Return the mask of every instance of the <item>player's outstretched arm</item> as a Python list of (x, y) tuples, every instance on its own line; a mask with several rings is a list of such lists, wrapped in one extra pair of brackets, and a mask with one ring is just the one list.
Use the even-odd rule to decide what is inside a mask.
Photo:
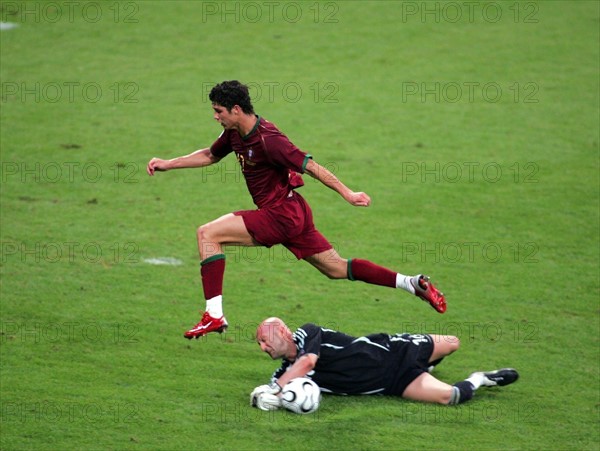
[(281, 376), (277, 381), (278, 385), (282, 388), (291, 380), (298, 377), (302, 377), (306, 376), (309, 372), (313, 370), (315, 366), (318, 359), (318, 356), (314, 354), (305, 354), (297, 359)]
[(196, 151), (191, 154), (167, 160), (156, 158), (152, 158), (147, 165), (147, 172), (150, 176), (154, 175), (155, 171), (167, 171), (172, 169), (191, 168), (208, 166), (217, 162), (220, 160), (211, 153), (209, 148), (205, 148)]
[(355, 206), (369, 206), (371, 201), (370, 197), (365, 192), (355, 192), (351, 190), (346, 186), (329, 170), (310, 159), (306, 165), (305, 172), (342, 196), (346, 201)]

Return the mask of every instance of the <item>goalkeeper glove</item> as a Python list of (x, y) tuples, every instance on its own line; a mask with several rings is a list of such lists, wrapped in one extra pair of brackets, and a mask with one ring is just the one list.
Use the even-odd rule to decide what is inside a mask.
[(262, 410), (275, 410), (281, 406), (281, 401), (278, 395), (281, 391), (281, 387), (275, 381), (269, 385), (262, 385), (255, 388), (250, 395), (250, 403), (252, 407), (256, 407)]

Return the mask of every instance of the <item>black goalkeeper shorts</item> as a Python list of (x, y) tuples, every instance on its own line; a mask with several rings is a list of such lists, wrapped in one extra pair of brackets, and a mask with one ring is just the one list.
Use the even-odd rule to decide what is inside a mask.
[(406, 333), (393, 336), (393, 352), (398, 354), (397, 366), (392, 377), (389, 388), (384, 391), (384, 395), (402, 396), (407, 386), (419, 376), (423, 373), (427, 371), (430, 365), (429, 361), (434, 349), (433, 339), (430, 335), (416, 334), (408, 334)]

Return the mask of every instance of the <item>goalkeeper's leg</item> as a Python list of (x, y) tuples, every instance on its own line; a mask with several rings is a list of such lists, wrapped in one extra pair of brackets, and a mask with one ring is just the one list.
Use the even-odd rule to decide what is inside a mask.
[(461, 404), (472, 399), (476, 390), (481, 387), (502, 386), (508, 385), (516, 381), (519, 377), (516, 370), (509, 368), (487, 372), (477, 372), (472, 374), (466, 379), (457, 383), (450, 385), (437, 379), (427, 372), (421, 374), (409, 384), (402, 394), (402, 398), (418, 401), (428, 402), (449, 405)]

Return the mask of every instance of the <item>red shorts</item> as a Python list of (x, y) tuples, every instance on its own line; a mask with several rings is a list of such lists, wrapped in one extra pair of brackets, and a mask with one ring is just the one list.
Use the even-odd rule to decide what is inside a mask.
[(291, 196), (279, 205), (275, 207), (271, 207), (255, 210), (243, 210), (234, 212), (234, 214), (243, 218), (246, 228), (253, 239), (261, 245), (268, 247), (278, 244), (282, 244), (295, 255), (297, 259), (303, 259), (312, 255), (332, 249), (332, 245), (328, 241), (314, 226), (312, 212), (306, 201), (293, 190)]

